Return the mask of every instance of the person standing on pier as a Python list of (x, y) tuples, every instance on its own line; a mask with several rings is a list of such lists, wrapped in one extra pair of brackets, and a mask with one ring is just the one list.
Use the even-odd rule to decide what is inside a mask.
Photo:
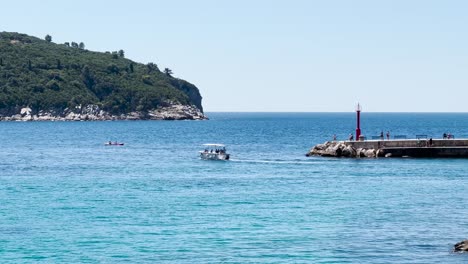
[(390, 140), (390, 133), (388, 130), (386, 134), (387, 140)]
[(384, 135), (382, 130), (380, 134), (380, 139), (383, 140), (384, 140)]

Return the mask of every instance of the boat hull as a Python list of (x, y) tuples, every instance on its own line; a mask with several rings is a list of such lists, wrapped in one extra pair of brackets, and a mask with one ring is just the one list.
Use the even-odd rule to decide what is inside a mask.
[(223, 153), (218, 153), (204, 152), (200, 152), (200, 158), (206, 160), (229, 160), (230, 156), (229, 154)]

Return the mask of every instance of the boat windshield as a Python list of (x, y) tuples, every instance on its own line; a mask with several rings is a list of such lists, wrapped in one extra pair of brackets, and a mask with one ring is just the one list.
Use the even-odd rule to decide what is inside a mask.
[(204, 144), (204, 150), (205, 152), (218, 153), (225, 153), (226, 151), (225, 145), (221, 144)]

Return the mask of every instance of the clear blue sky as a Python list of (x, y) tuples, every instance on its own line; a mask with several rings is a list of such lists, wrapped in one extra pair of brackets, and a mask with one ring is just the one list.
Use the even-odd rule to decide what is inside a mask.
[(39, 1), (9, 0), (1, 4), (0, 31), (14, 31), (42, 37), (49, 33), (57, 44), (67, 41), (84, 42), (87, 49), (101, 51), (124, 49), (128, 58), (144, 63), (154, 62), (161, 68), (170, 67), (177, 77), (188, 80), (198, 86), (204, 98), (205, 111), (290, 111), (329, 112), (353, 111), (356, 102), (361, 102), (364, 111), (385, 112), (468, 112), (468, 1), (354, 1), (260, 0), (212, 1), (206, 0), (188, 1), (137, 1), (87, 1), (43, 0)]

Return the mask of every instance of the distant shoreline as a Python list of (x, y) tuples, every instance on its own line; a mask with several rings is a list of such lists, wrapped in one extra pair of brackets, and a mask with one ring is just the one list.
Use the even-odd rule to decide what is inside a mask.
[(14, 112), (5, 114), (0, 117), (0, 121), (21, 121), (25, 122), (46, 121), (103, 121), (126, 120), (207, 120), (208, 118), (197, 107), (193, 106), (177, 104), (174, 104), (149, 111), (137, 111), (118, 115), (107, 112), (101, 109), (96, 105), (88, 105), (84, 107), (79, 106), (74, 109), (54, 110), (44, 111), (46, 110), (33, 111), (31, 108), (27, 107), (15, 110)]

